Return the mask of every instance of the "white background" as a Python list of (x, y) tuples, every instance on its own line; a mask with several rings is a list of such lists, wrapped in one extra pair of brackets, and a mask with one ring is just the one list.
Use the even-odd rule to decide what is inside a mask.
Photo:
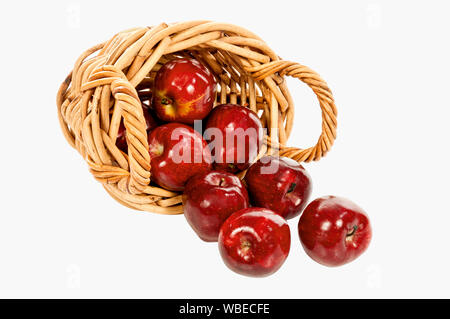
[[(0, 12), (1, 33), (0, 70), (1, 111), (0, 240), (0, 297), (111, 297), (188, 298), (241, 297), (260, 298), (361, 297), (450, 297), (449, 199), (449, 75), (449, 1), (241, 1), (111, 1), (11, 1), (2, 4)], [(260, 279), (242, 277), (228, 270), (221, 261), (216, 245), (200, 242), (182, 216), (164, 216), (130, 210), (117, 204), (91, 176), (84, 161), (65, 141), (57, 120), (55, 100), (57, 89), (82, 51), (109, 38), (118, 31), (132, 27), (192, 19), (209, 19), (242, 25), (260, 35), (281, 57), (308, 65), (320, 73), (333, 90), (339, 112), (338, 138), (331, 152), (319, 162), (305, 165), (314, 179), (313, 198), (329, 194), (346, 196), (364, 208), (370, 216), (374, 232), (373, 241), (367, 252), (355, 262), (339, 268), (325, 268), (308, 258), (300, 245), (296, 229), (298, 219), (291, 220), (292, 240), (291, 253), (281, 270), (271, 277)], [(320, 132), (320, 114), (318, 104), (310, 89), (296, 80), (288, 80), (296, 102), (296, 124), (289, 144), (304, 147), (314, 143)]]

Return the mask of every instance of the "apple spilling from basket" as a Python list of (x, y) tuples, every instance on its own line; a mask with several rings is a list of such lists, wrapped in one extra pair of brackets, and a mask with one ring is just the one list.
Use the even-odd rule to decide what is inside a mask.
[[(178, 59), (167, 62), (157, 73), (151, 91), (150, 104), (142, 104), (147, 125), (152, 181), (169, 190), (184, 192), (182, 197), (184, 214), (189, 224), (201, 239), (208, 242), (218, 242), (219, 250), (225, 264), (235, 272), (250, 276), (266, 276), (278, 271), (290, 252), (291, 236), (287, 220), (301, 215), (298, 224), (298, 235), (305, 251), (314, 260), (326, 266), (339, 266), (354, 260), (366, 250), (371, 239), (371, 227), (367, 214), (359, 206), (344, 198), (329, 196), (318, 198), (307, 205), (312, 189), (311, 177), (303, 167), (295, 161), (285, 157), (265, 156), (256, 160), (263, 141), (263, 128), (257, 114), (248, 108), (239, 105), (225, 104), (213, 107), (216, 96), (217, 83), (212, 73), (199, 61), (192, 59)], [(123, 124), (120, 128), (116, 144), (122, 151), (127, 152), (126, 132)], [(234, 174), (247, 170), (244, 181)]]

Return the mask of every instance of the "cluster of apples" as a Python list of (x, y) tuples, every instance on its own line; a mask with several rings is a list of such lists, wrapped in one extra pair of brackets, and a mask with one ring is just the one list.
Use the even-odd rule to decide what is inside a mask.
[[(218, 242), (220, 254), (226, 265), (235, 272), (249, 276), (267, 276), (277, 271), (288, 256), (291, 243), (290, 229), (287, 220), (302, 214), (298, 224), (298, 235), (307, 254), (316, 261), (326, 266), (338, 266), (354, 260), (365, 251), (371, 239), (371, 226), (367, 215), (359, 206), (344, 198), (329, 196), (316, 199), (307, 206), (312, 186), (311, 177), (301, 165), (289, 158), (273, 156), (265, 156), (255, 161), (263, 141), (263, 128), (257, 114), (248, 108), (233, 104), (224, 104), (213, 107), (216, 96), (217, 84), (213, 74), (197, 60), (181, 58), (167, 62), (157, 72), (151, 92), (151, 104), (142, 106), (147, 124), (152, 181), (166, 189), (183, 192), (182, 198), (184, 214), (189, 224), (201, 239), (208, 242)], [(125, 151), (127, 146), (125, 128), (121, 126), (116, 145)], [(243, 181), (236, 174), (245, 170), (248, 170)]]

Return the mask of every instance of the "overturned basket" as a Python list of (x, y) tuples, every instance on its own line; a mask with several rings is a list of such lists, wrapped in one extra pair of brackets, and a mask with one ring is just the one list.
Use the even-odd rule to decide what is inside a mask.
[[(337, 113), (332, 94), (325, 81), (311, 69), (300, 64), (281, 60), (260, 38), (248, 30), (229, 24), (201, 21), (192, 21), (167, 25), (163, 23), (158, 26), (132, 29), (121, 32), (108, 41), (93, 47), (82, 54), (76, 62), (73, 70), (60, 87), (57, 97), (58, 115), (63, 132), (67, 140), (86, 160), (94, 177), (101, 183), (110, 195), (125, 206), (135, 209), (165, 214), (182, 214), (181, 195), (149, 183), (151, 179), (146, 127), (141, 102), (148, 100), (148, 90), (158, 69), (168, 60), (178, 57), (194, 57), (209, 67), (215, 75), (220, 87), (215, 104), (234, 103), (249, 107), (260, 115), (263, 126), (268, 129), (269, 134), (266, 138), (266, 145), (260, 154), (277, 152), (281, 156), (287, 156), (299, 162), (318, 160), (330, 149), (336, 136), (336, 117)], [(284, 80), (285, 75), (298, 78), (310, 86), (318, 98), (322, 113), (322, 132), (315, 147), (301, 149), (284, 146), (292, 130), (294, 115), (293, 102)], [(127, 132), (128, 154), (123, 153), (114, 145), (122, 117)]]

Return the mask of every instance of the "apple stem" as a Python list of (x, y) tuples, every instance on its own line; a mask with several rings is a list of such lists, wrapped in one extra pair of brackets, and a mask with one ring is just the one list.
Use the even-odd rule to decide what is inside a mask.
[(287, 193), (291, 193), (295, 188), (296, 187), (296, 183), (292, 183), (289, 188), (287, 192)]
[(348, 238), (349, 237), (353, 236), (357, 230), (358, 228), (358, 226), (356, 225), (354, 225), (351, 231), (347, 233), (346, 237)]
[(225, 183), (225, 179), (223, 178), (221, 178), (220, 181), (219, 186), (221, 186)]

